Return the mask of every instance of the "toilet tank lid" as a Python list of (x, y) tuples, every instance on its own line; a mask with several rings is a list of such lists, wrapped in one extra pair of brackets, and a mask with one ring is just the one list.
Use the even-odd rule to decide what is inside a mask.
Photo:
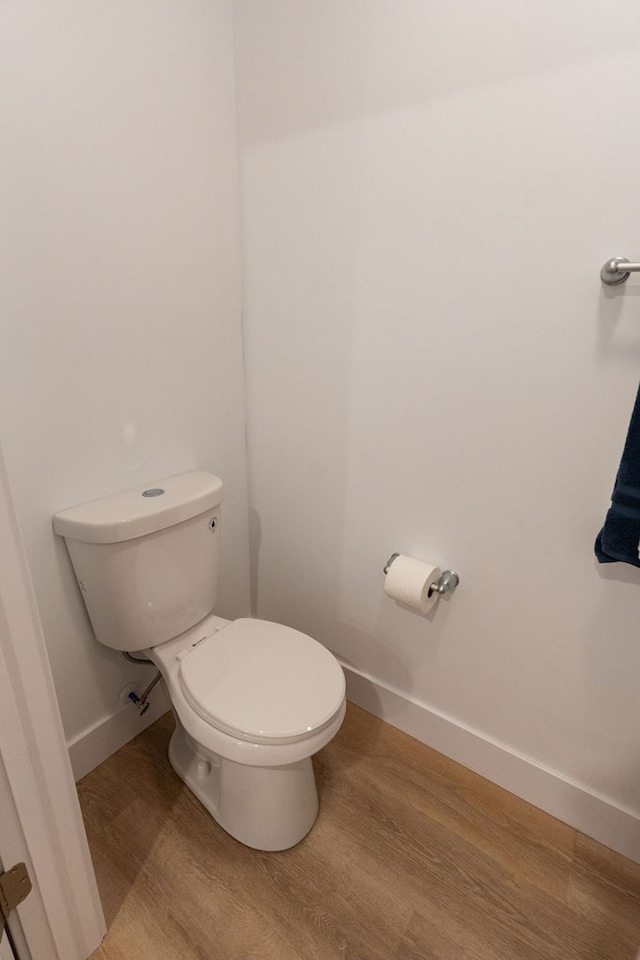
[(136, 538), (165, 528), (198, 515), (220, 504), (223, 498), (223, 484), (220, 478), (204, 471), (197, 470), (164, 479), (62, 511), (53, 517), (54, 531), (67, 539), (93, 543), (116, 543)]

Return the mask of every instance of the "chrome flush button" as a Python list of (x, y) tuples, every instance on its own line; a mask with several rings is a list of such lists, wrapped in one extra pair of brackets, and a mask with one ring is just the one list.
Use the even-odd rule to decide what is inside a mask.
[(163, 495), (165, 492), (165, 490), (161, 488), (150, 488), (142, 492), (142, 497), (155, 497)]

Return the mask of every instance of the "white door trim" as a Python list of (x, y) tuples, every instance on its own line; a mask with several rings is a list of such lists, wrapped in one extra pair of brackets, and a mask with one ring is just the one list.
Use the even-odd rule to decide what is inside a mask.
[(6, 934), (0, 941), (0, 960), (17, 960), (17, 959), (9, 943)]
[(85, 960), (98, 946), (106, 929), (76, 792), (29, 571), (0, 448), (0, 759), (4, 777), (0, 776), (0, 799), (4, 800), (0, 826), (0, 855), (6, 864), (24, 860), (28, 864), (35, 890), (16, 911), (28, 949), (36, 960)]

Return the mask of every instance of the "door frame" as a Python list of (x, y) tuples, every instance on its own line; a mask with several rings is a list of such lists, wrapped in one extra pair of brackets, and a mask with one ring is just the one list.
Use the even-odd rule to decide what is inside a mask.
[(2, 451), (0, 446), (0, 810), (0, 857), (6, 868), (17, 862), (26, 861), (34, 888), (9, 921), (20, 960), (86, 960), (102, 941), (106, 928), (71, 767), (29, 569), (8, 482)]

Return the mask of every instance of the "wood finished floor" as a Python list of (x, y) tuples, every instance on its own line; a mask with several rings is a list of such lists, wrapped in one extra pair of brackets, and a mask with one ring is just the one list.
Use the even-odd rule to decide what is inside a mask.
[(640, 958), (640, 867), (580, 834), (351, 704), (341, 733), (314, 759), (322, 803), (319, 818), (308, 838), (288, 852), (262, 853), (243, 847), (220, 829), (172, 771), (166, 758), (173, 722), (168, 714), (81, 781), (78, 787), (109, 930), (92, 960), (510, 960), (631, 960)]

